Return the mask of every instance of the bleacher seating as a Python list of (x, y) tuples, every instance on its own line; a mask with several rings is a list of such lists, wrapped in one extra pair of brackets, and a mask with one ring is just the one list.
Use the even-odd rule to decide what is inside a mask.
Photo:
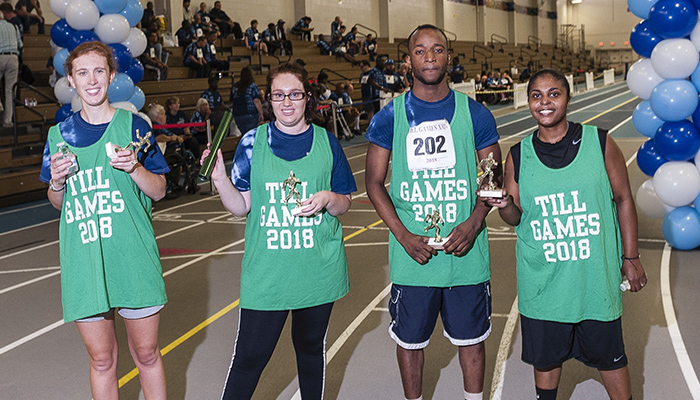
[[(19, 94), (20, 99), (35, 98), (38, 104), (31, 109), (23, 105), (17, 107), (18, 135), (18, 145), (14, 144), (13, 129), (0, 128), (0, 207), (33, 198), (43, 198), (46, 185), (38, 181), (38, 176), (45, 137), (59, 106), (48, 83), (49, 73), (45, 66), (51, 52), (49, 35), (25, 34), (24, 43), (24, 63), (30, 67), (36, 79), (34, 85), (38, 93), (22, 87)], [(230, 59), (232, 76), (226, 76), (220, 80), (219, 91), (227, 102), (230, 89), (241, 68), (250, 65), (254, 68), (255, 81), (262, 89), (265, 85), (267, 71), (282, 62), (300, 58), (304, 60), (310, 77), (314, 77), (323, 69), (331, 70), (328, 81), (332, 84), (348, 79), (356, 83), (353, 101), (362, 101), (358, 81), (360, 70), (341, 58), (320, 55), (315, 43), (298, 41), (294, 35), (289, 35), (293, 45), (294, 54), (290, 57), (259, 56), (245, 47), (242, 40), (220, 39), (217, 45), (217, 55)], [(546, 45), (541, 45), (535, 49), (509, 44), (497, 44), (491, 49), (492, 56), (474, 55), (475, 42), (456, 41), (449, 44), (454, 55), (459, 55), (470, 79), (483, 70), (503, 71), (515, 67), (522, 70), (531, 60), (541, 67), (549, 67), (569, 71), (592, 68), (592, 63), (583, 57)], [(190, 116), (200, 95), (208, 86), (206, 79), (195, 79), (193, 73), (182, 65), (183, 48), (168, 48), (172, 53), (169, 59), (169, 76), (166, 82), (158, 82), (148, 75), (138, 84), (146, 95), (146, 104), (155, 103), (164, 104), (166, 98), (175, 95), (180, 98), (181, 108)], [(395, 39), (395, 43), (388, 43), (385, 38), (378, 38), (380, 54), (397, 60), (401, 51), (398, 44), (403, 39)], [(232, 139), (226, 142), (223, 150), (234, 151), (237, 141)], [(37, 113), (46, 118), (46, 124), (42, 127), (42, 119)], [(368, 58), (363, 55), (356, 55), (357, 60)], [(50, 26), (45, 30), (50, 33)]]

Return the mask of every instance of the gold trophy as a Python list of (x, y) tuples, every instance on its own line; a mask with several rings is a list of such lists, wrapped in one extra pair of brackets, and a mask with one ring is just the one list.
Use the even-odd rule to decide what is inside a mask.
[[(479, 189), (478, 195), (481, 197), (494, 198), (503, 198), (503, 190), (498, 188), (496, 182), (494, 182), (494, 173), (492, 169), (497, 166), (497, 162), (493, 157), (493, 153), (491, 152), (486, 159), (480, 161), (477, 167), (483, 171), (481, 175), (477, 177), (477, 186)], [(486, 179), (486, 189), (482, 189), (482, 185)]]
[(121, 147), (110, 142), (105, 144), (106, 152), (109, 158), (112, 159), (118, 156), (117, 154), (119, 151), (126, 150), (133, 147), (133, 151), (136, 155), (144, 146), (144, 151), (148, 151), (150, 144), (149, 138), (153, 135), (151, 131), (147, 132), (144, 136), (140, 136), (138, 128), (136, 131), (136, 136), (138, 140), (130, 142), (130, 143), (123, 147)]
[(282, 191), (287, 193), (284, 200), (284, 204), (288, 206), (288, 201), (294, 196), (296, 203), (296, 207), (291, 210), (292, 215), (295, 216), (302, 212), (303, 206), (300, 194), (296, 187), (301, 181), (297, 178), (295, 176), (294, 172), (290, 170), (289, 177), (282, 182)]
[(428, 245), (438, 250), (442, 250), (443, 246), (443, 242), (450, 238), (444, 238), (440, 236), (440, 224), (444, 225), (445, 221), (443, 217), (441, 216), (439, 211), (436, 208), (431, 214), (427, 214), (424, 219), (424, 222), (430, 222), (424, 229), (425, 233), (434, 228), (436, 229), (435, 237), (431, 237), (428, 242)]

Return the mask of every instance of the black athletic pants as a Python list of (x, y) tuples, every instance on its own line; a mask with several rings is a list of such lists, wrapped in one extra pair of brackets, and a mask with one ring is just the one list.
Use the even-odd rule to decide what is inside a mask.
[[(261, 311), (246, 309), (240, 309), (238, 333), (233, 356), (222, 398), (224, 400), (248, 400), (252, 397), (262, 372), (271, 357), (285, 323), (289, 311)], [(325, 368), (325, 339), (333, 302), (303, 309), (292, 310), (292, 339), (296, 354), (299, 383), (302, 399), (322, 399)]]

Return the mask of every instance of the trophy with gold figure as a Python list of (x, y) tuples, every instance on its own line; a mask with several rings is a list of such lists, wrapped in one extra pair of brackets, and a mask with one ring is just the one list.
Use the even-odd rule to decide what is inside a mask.
[[(477, 186), (479, 189), (478, 195), (481, 197), (494, 198), (503, 198), (503, 190), (498, 188), (497, 184), (494, 180), (494, 174), (493, 170), (498, 164), (491, 151), (486, 159), (480, 161), (478, 168), (484, 172), (481, 175), (477, 177)], [(483, 185), (486, 180), (485, 189)]]
[(121, 147), (110, 142), (106, 143), (105, 146), (107, 155), (112, 159), (116, 157), (118, 152), (123, 150), (127, 150), (131, 148), (135, 154), (139, 152), (143, 147), (145, 152), (149, 150), (150, 144), (149, 140), (152, 135), (151, 131), (147, 132), (144, 136), (140, 136), (138, 128), (136, 134), (137, 140), (131, 142), (125, 146)]
[(425, 233), (434, 228), (436, 230), (435, 237), (431, 237), (428, 242), (428, 245), (438, 250), (442, 250), (443, 243), (450, 238), (444, 238), (440, 236), (440, 223), (444, 226), (445, 220), (440, 214), (439, 210), (435, 209), (432, 213), (425, 216), (424, 221), (429, 223), (424, 229)]
[(296, 202), (296, 207), (291, 210), (291, 214), (295, 216), (303, 211), (303, 207), (301, 199), (301, 195), (296, 187), (301, 181), (297, 178), (295, 176), (294, 172), (290, 170), (289, 177), (282, 182), (282, 190), (286, 195), (284, 200), (284, 204), (288, 206), (288, 202), (293, 196)]

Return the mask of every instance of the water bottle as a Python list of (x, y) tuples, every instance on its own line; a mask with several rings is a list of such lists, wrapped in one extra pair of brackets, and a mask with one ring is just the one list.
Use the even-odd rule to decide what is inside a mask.
[(75, 174), (79, 171), (79, 167), (77, 161), (76, 156), (68, 147), (65, 142), (61, 142), (57, 144), (58, 152), (62, 155), (56, 160), (61, 160), (67, 157), (71, 159), (72, 163), (68, 168), (68, 176)]

